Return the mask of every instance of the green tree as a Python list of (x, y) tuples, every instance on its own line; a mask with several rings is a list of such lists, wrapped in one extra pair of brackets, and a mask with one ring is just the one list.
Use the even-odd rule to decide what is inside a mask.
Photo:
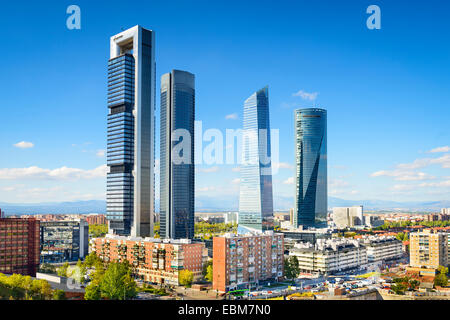
[(136, 284), (134, 280), (131, 276), (131, 272), (129, 264), (127, 260), (122, 263), (115, 262), (110, 264), (105, 272), (103, 277), (100, 283), (100, 288), (102, 296), (108, 299), (115, 300), (123, 300), (133, 298), (136, 296)]
[(64, 263), (62, 267), (58, 268), (57, 271), (58, 276), (63, 277), (68, 277), (68, 275), (69, 263), (67, 262), (65, 263)]
[(101, 259), (97, 256), (95, 252), (91, 252), (85, 259), (84, 264), (87, 268), (90, 268), (94, 267), (96, 263), (101, 262)]
[(210, 280), (207, 279), (208, 271), (208, 267), (211, 266), (212, 266), (212, 260), (208, 260), (203, 266), (202, 273), (203, 277), (208, 281)]
[(209, 265), (207, 268), (207, 273), (205, 277), (208, 282), (213, 282), (213, 265)]
[(101, 298), (101, 292), (100, 287), (98, 283), (94, 281), (93, 281), (86, 287), (85, 292), (84, 299), (87, 300), (100, 300)]
[(186, 270), (181, 270), (179, 273), (179, 284), (186, 287), (190, 287), (192, 285), (193, 279), (193, 274), (190, 270), (184, 269)]
[(434, 283), (435, 286), (439, 286), (444, 287), (448, 285), (448, 278), (447, 276), (448, 270), (449, 269), (443, 266), (439, 266), (438, 271), (438, 275), (435, 276)]
[(45, 264), (41, 264), (39, 268), (39, 272), (44, 273), (50, 274), (54, 274), (56, 273), (56, 269), (54, 265), (47, 263), (43, 263)]
[(108, 226), (105, 224), (93, 224), (89, 225), (89, 236), (92, 238), (98, 238), (103, 237), (107, 234), (108, 230)]
[(62, 290), (54, 290), (53, 293), (53, 300), (66, 300), (66, 296), (64, 291)]
[(298, 259), (296, 256), (292, 256), (290, 257), (285, 259), (284, 268), (284, 273), (286, 278), (289, 279), (293, 279), (297, 278), (300, 273), (300, 271)]

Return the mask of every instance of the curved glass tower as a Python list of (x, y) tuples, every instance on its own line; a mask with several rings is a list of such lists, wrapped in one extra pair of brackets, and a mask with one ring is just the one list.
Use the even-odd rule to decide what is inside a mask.
[(308, 227), (314, 226), (317, 217), (326, 217), (327, 211), (327, 111), (323, 109), (312, 108), (295, 110), (295, 144), (296, 166), (296, 185), (294, 221), (294, 226), (299, 227), (300, 225)]
[(271, 147), (270, 128), (269, 109), (268, 86), (256, 92), (245, 101), (244, 108), (243, 135), (242, 148), (242, 157), (240, 189), (238, 233), (242, 234), (254, 231), (261, 232), (265, 230), (269, 230), (273, 228), (273, 205), (272, 182), (271, 157)]

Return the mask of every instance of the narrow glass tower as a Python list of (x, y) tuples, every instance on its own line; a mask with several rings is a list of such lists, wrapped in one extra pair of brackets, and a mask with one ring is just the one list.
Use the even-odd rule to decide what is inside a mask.
[(301, 225), (306, 227), (310, 227), (314, 226), (318, 217), (326, 218), (327, 210), (327, 114), (326, 110), (313, 108), (295, 110), (295, 140), (296, 172), (294, 226), (298, 227)]
[(273, 204), (272, 181), (271, 152), (270, 122), (269, 115), (269, 105), (268, 86), (252, 94), (245, 102), (244, 108), (241, 175), (240, 189), (238, 233), (243, 234), (250, 232), (261, 232), (265, 230), (273, 229)]
[(164, 74), (161, 79), (161, 95), (160, 158), (160, 234), (162, 238), (179, 239), (192, 239), (194, 235), (194, 212), (195, 182), (194, 145), (195, 99), (195, 76), (189, 72), (174, 70), (170, 73)]
[(139, 26), (136, 26), (112, 37), (110, 41), (110, 59), (108, 65), (108, 102), (107, 163), (109, 170), (107, 177), (107, 216), (109, 227), (109, 233), (115, 234), (147, 237), (153, 235), (154, 203), (154, 121), (155, 99), (155, 66), (154, 33)]

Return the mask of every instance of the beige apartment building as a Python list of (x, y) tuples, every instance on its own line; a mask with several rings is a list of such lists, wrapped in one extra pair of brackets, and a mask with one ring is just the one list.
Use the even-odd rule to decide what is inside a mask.
[(430, 229), (427, 229), (420, 232), (410, 234), (410, 268), (407, 270), (413, 272), (418, 272), (422, 274), (434, 274), (435, 270), (440, 266), (448, 266), (448, 237), (447, 233), (437, 232)]

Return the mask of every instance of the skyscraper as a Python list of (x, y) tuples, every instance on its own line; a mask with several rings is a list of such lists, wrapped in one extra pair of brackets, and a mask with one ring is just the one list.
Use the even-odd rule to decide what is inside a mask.
[(143, 28), (139, 25), (111, 37), (110, 58), (108, 65), (108, 131), (107, 162), (109, 169), (107, 177), (107, 218), (109, 222), (109, 232), (120, 235), (149, 236), (153, 234), (154, 194), (154, 129), (155, 91), (155, 47), (154, 32)]
[(162, 238), (178, 239), (186, 238), (191, 240), (194, 236), (194, 203), (195, 189), (194, 139), (195, 105), (195, 76), (189, 72), (174, 70), (170, 73), (164, 74), (161, 79), (161, 116), (160, 137), (161, 141), (160, 149), (160, 234)]
[(296, 184), (294, 220), (294, 226), (298, 227), (300, 225), (308, 227), (314, 226), (317, 217), (326, 218), (327, 210), (327, 114), (326, 110), (314, 108), (307, 109), (299, 109), (295, 111), (295, 144), (296, 166)]
[(242, 146), (242, 156), (240, 190), (238, 232), (242, 234), (251, 231), (260, 231), (269, 230), (273, 228), (273, 205), (272, 182), (271, 149), (268, 86), (252, 94), (244, 103), (243, 137)]

